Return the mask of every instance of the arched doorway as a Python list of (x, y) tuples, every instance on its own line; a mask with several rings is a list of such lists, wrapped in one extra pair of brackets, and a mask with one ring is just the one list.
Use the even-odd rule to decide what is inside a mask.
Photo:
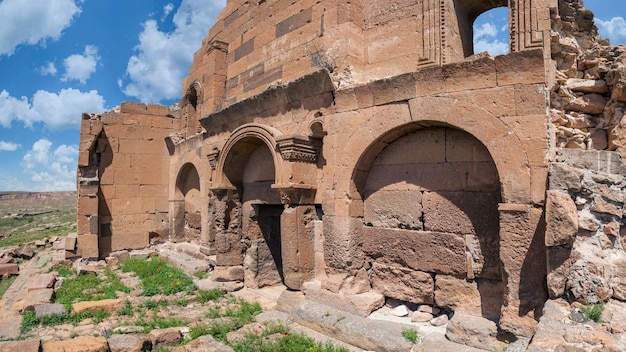
[[(241, 255), (245, 283), (246, 287), (257, 288), (279, 284), (284, 280), (283, 276), (281, 245), (281, 215), (284, 208), (279, 195), (271, 186), (275, 183), (276, 175), (274, 156), (266, 143), (261, 139), (254, 136), (248, 136), (238, 140), (229, 150), (225, 160), (223, 170), (225, 178), (236, 190), (228, 208), (230, 222), (225, 229), (224, 240), (218, 242), (218, 257), (222, 258), (234, 255)], [(245, 243), (240, 249), (236, 242)], [(229, 265), (239, 264), (232, 261), (227, 261)], [(218, 265), (225, 263), (218, 258)]]
[(182, 166), (179, 172), (176, 183), (176, 198), (179, 209), (175, 211), (177, 215), (174, 222), (174, 240), (178, 241), (181, 240), (199, 242), (202, 229), (201, 208), (200, 177), (194, 164), (188, 163)]
[(394, 131), (395, 139), (386, 138), (388, 144), (375, 155), (366, 156), (361, 160), (369, 160), (366, 177), (360, 188), (364, 211), (364, 251), (372, 265), (370, 275), (373, 288), (388, 297), (416, 303), (432, 304), (444, 308), (479, 315), (495, 320), (499, 320), (504, 286), (499, 247), (499, 218), (498, 205), (501, 201), (500, 179), (493, 159), (485, 146), (469, 133), (446, 125), (425, 127), (414, 125)]

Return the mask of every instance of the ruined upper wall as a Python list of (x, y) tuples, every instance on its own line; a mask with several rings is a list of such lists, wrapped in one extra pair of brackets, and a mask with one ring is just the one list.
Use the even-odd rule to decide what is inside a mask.
[[(341, 89), (430, 67), (462, 61), (473, 54), (472, 41), (472, 24), (478, 15), (493, 8), (508, 5), (506, 0), (374, 0), (370, 1), (356, 0), (259, 0), (229, 0), (194, 59), (189, 76), (183, 81), (183, 101), (187, 107), (187, 115), (198, 119), (263, 91), (273, 84), (289, 82), (321, 68), (330, 70), (336, 88)], [(510, 48), (512, 52), (540, 48), (549, 48), (548, 40), (551, 28), (550, 9), (557, 10), (557, 0), (514, 0), (509, 7)]]

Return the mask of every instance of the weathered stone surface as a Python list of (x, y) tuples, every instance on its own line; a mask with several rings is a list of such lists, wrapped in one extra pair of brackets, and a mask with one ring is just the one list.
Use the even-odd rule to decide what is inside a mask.
[(431, 232), (423, 232), (406, 230), (363, 227), (363, 252), (369, 257), (384, 265), (401, 266), (406, 266), (411, 269), (418, 271), (460, 275), (464, 275), (467, 269), (466, 265), (465, 242), (463, 237), (454, 234)]
[(220, 266), (216, 266), (214, 270), (212, 275), (212, 279), (218, 282), (240, 281), (240, 282), (244, 280), (244, 270), (243, 266), (230, 266), (226, 267)]
[(158, 346), (162, 344), (173, 344), (181, 341), (182, 335), (179, 328), (175, 328), (157, 329), (153, 330), (149, 333), (148, 337), (152, 344), (153, 348)]
[(52, 273), (46, 274), (39, 274), (32, 277), (28, 285), (28, 291), (36, 290), (53, 288), (56, 280), (56, 274)]
[(435, 289), (434, 293), (436, 306), (446, 308), (454, 311), (472, 315), (481, 316), (491, 319), (498, 319), (500, 316), (500, 312), (503, 300), (503, 285), (501, 282), (489, 280), (481, 280), (469, 281), (445, 275), (435, 275)]
[(545, 242), (546, 246), (550, 247), (562, 245), (572, 245), (578, 232), (578, 217), (576, 205), (568, 193), (557, 191), (548, 191), (546, 199), (546, 227)]
[(16, 300), (11, 309), (15, 311), (23, 312), (29, 310), (33, 310), (35, 306), (43, 304), (47, 304), (51, 302), (54, 294), (54, 289), (43, 289), (39, 290), (29, 291), (27, 295), (24, 299), (20, 299)]
[(55, 315), (63, 315), (67, 313), (67, 310), (64, 304), (43, 304), (42, 305), (38, 305), (34, 307), (36, 317), (38, 319)]
[(19, 274), (19, 268), (18, 264), (12, 263), (8, 263), (10, 264), (0, 264), (0, 275), (7, 275), (5, 274), (11, 275), (15, 275)]
[(25, 244), (21, 244), (15, 251), (16, 257), (22, 258), (25, 259), (31, 259), (34, 255), (34, 249), (31, 245)]
[(427, 273), (399, 267), (388, 266), (380, 264), (374, 264), (371, 276), (372, 285), (375, 290), (386, 296), (400, 300), (416, 303), (423, 303), (432, 304), (434, 301), (434, 281), (432, 276)]
[(148, 339), (147, 335), (123, 334), (115, 334), (110, 337), (107, 340), (108, 345), (111, 352), (141, 352), (153, 350), (150, 339)]
[(70, 340), (60, 341), (49, 341), (43, 342), (41, 347), (43, 352), (108, 352), (109, 350), (106, 338), (102, 337), (80, 336)]
[(17, 341), (10, 341), (0, 342), (0, 352), (17, 352), (15, 351), (24, 352), (40, 352), (40, 339), (27, 339), (29, 340)]
[(567, 105), (567, 109), (591, 114), (601, 114), (604, 110), (604, 108), (607, 102), (603, 96), (598, 94), (593, 93), (591, 94), (586, 94), (573, 100)]
[(90, 301), (80, 302), (72, 304), (72, 312), (75, 313), (87, 312), (104, 311), (111, 313), (116, 311), (121, 308), (125, 301), (121, 299), (104, 299), (106, 300), (94, 301)]
[(491, 351), (501, 351), (504, 345), (496, 340), (497, 333), (497, 327), (495, 323), (482, 317), (460, 313), (455, 313), (446, 328), (446, 337), (450, 340), (454, 342)]
[(448, 314), (447, 316), (445, 313), (434, 318), (430, 321), (430, 324), (434, 326), (441, 326), (443, 325), (448, 324), (449, 320)]
[(174, 348), (172, 351), (177, 352), (235, 352), (232, 348), (220, 342), (215, 340), (211, 335), (204, 335), (192, 341), (184, 346)]

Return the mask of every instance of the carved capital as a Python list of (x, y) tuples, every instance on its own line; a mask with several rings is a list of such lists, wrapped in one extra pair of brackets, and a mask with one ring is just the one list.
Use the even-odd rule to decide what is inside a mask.
[(216, 169), (217, 162), (219, 155), (220, 151), (216, 148), (207, 154), (207, 158), (209, 162), (211, 169), (214, 170)]
[(293, 205), (314, 204), (316, 189), (314, 186), (298, 184), (289, 184), (285, 185), (277, 184), (273, 184), (271, 187), (279, 192), (280, 198), (282, 204), (288, 204)]
[(316, 163), (317, 159), (317, 148), (313, 146), (308, 138), (297, 136), (284, 136), (276, 141), (277, 146), (283, 160), (294, 162)]
[(228, 43), (218, 40), (213, 40), (207, 44), (207, 54), (211, 54), (213, 51), (217, 50), (223, 52), (227, 52), (228, 50)]

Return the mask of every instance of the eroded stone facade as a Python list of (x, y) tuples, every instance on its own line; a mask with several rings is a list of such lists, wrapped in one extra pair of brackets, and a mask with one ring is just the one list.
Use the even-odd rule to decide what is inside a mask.
[[(180, 102), (174, 108), (125, 102), (119, 110), (83, 117), (79, 170), (78, 245), (68, 256), (99, 257), (116, 250), (147, 246), (153, 238), (197, 242), (216, 255), (214, 281), (242, 281), (248, 288), (282, 284), (309, 297), (367, 314), (387, 297), (490, 318), (512, 334), (531, 336), (547, 297), (567, 296), (576, 300), (623, 298), (623, 277), (617, 273), (624, 260), (602, 261), (606, 253), (622, 259), (624, 186), (621, 159), (623, 116), (621, 47), (612, 47), (598, 38), (591, 15), (577, 0), (467, 0), (337, 1), (230, 0), (195, 56)], [(510, 53), (496, 57), (472, 51), (472, 23), (478, 15), (498, 6), (509, 6)], [(601, 161), (593, 171), (584, 171), (586, 157), (564, 148), (600, 149), (592, 152), (598, 161), (611, 158), (611, 171)], [(591, 276), (603, 278), (603, 285), (589, 286)], [(590, 271), (588, 276), (575, 276), (581, 266)], [(579, 248), (600, 245), (591, 255)]]

